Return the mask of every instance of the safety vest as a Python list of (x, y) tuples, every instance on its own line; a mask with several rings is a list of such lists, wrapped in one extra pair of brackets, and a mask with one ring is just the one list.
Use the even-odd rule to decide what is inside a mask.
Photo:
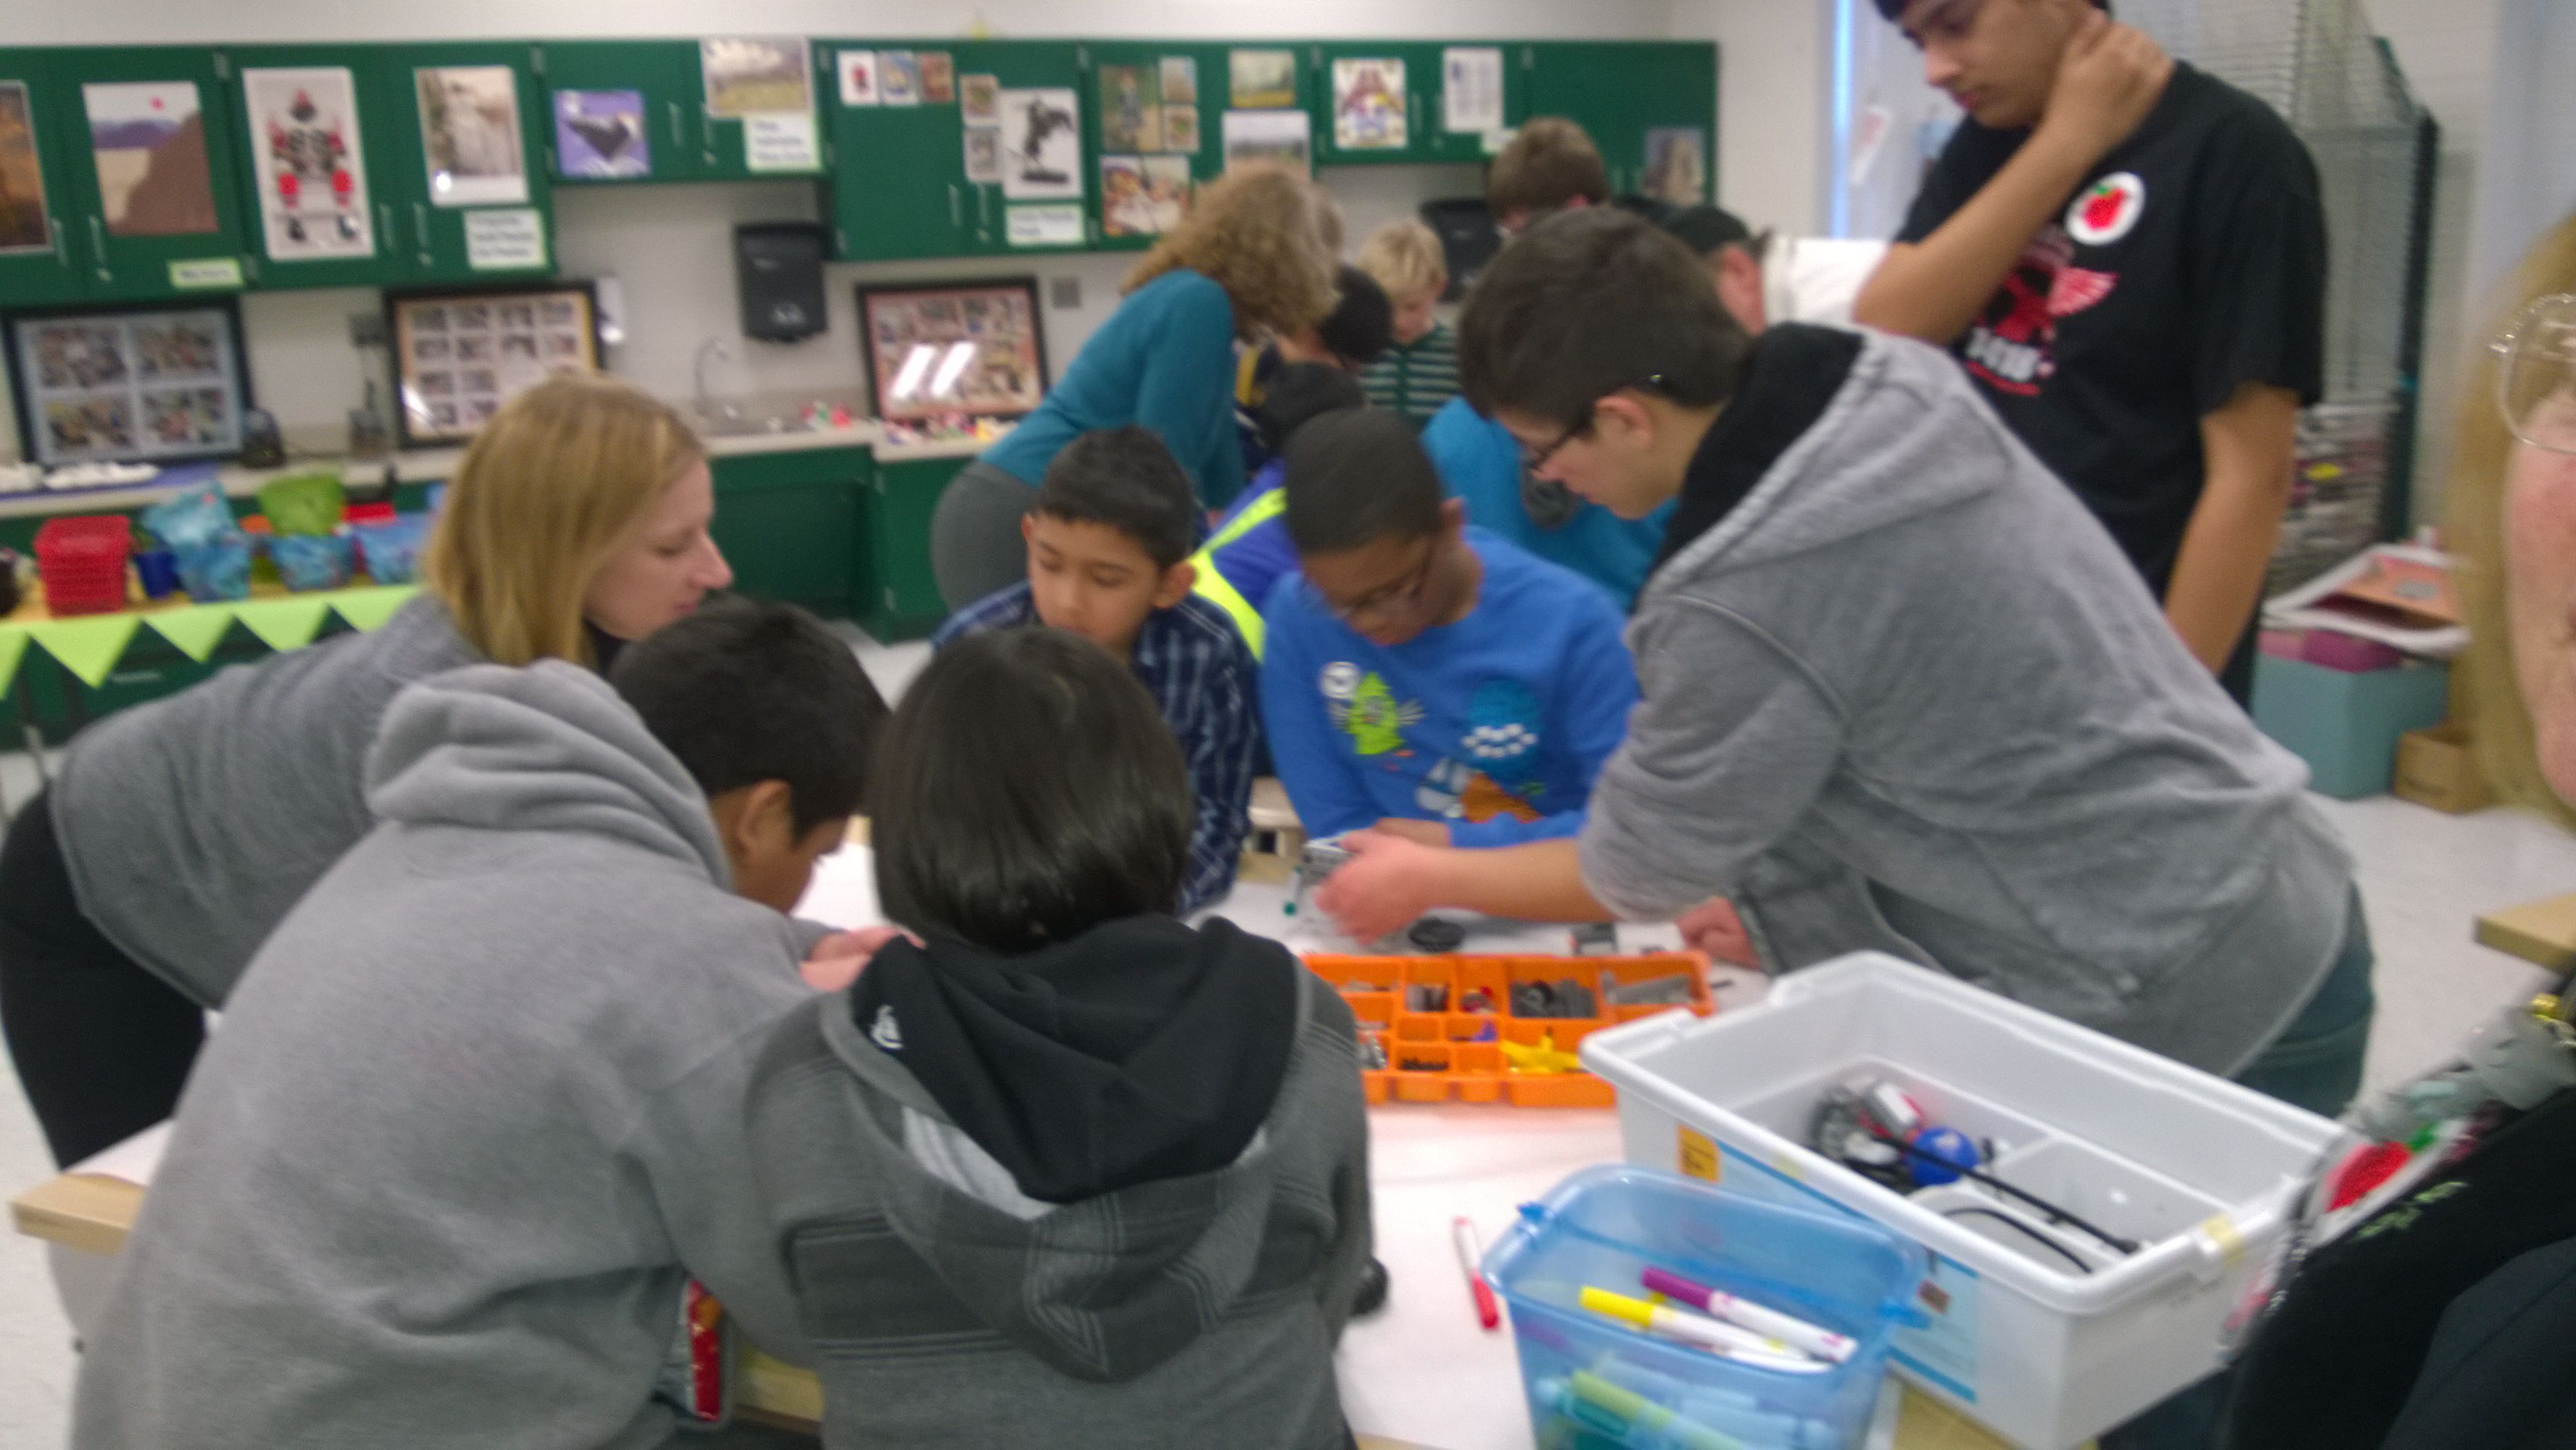
[(1275, 487), (1243, 509), (1191, 559), (1197, 576), (1192, 591), (1229, 615), (1257, 661), (1264, 656), (1266, 629), (1259, 609), (1226, 579), (1214, 561), (1217, 552), (1262, 525), (1285, 514), (1285, 489)]

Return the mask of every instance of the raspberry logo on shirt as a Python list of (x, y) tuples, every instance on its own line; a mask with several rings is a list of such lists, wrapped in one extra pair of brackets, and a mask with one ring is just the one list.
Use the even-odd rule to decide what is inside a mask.
[(2120, 172), (2103, 178), (2076, 198), (2066, 214), (2065, 230), (2076, 243), (2087, 246), (2104, 246), (2119, 241), (2132, 231), (2142, 216), (2146, 198), (2146, 183), (2133, 172)]
[(2056, 372), (2057, 323), (2098, 305), (2115, 291), (2119, 274), (2070, 266), (2074, 245), (2067, 232), (2051, 225), (2034, 237), (1960, 344), (1960, 353), (1969, 372), (2000, 392), (2032, 398)]

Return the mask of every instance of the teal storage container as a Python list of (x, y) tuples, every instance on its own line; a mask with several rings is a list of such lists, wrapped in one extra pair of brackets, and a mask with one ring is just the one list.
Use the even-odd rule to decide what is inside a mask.
[(2316, 792), (2344, 800), (2387, 793), (2393, 784), (2396, 749), (2402, 734), (2442, 724), (2448, 713), (2448, 666), (2423, 663), (2357, 674), (2266, 654), (2258, 657), (2253, 697), (2254, 718), (2261, 731), (2308, 763)]

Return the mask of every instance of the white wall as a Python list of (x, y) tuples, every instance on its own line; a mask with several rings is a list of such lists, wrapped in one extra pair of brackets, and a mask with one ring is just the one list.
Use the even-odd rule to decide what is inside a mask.
[(2471, 298), (2483, 300), (2518, 265), (2521, 255), (2540, 235), (2576, 209), (2576, 84), (2576, 7), (2563, 0), (2503, 0), (2497, 18), (2494, 55), (2495, 77), (2484, 144), (2489, 184), (2480, 189), (2468, 280)]
[(1829, 121), (1832, 5), (1826, 0), (1673, 0), (1670, 32), (1675, 38), (1716, 40), (1720, 48), (1718, 147), (1718, 201), (1758, 229), (1768, 227), (1799, 235), (1822, 234), (1826, 229), (1826, 181), (1833, 138)]
[[(717, 10), (695, 0), (449, 0), (399, 7), (380, 0), (91, 0), (67, 5), (0, 4), (0, 44), (380, 40), (488, 35), (529, 36), (698, 35), (718, 19), (729, 33), (962, 38), (979, 25), (997, 36), (1132, 35), (1210, 38), (1325, 35), (1365, 37), (1664, 38), (1673, 33), (1670, 0), (1594, 0), (1579, 6), (1542, 0), (1320, 0), (1291, 8), (1245, 0), (1095, 0), (1079, 6), (1007, 0), (973, 6), (957, 0), (735, 0)], [(857, 281), (1031, 274), (1079, 280), (1081, 306), (1046, 314), (1049, 359), (1059, 369), (1112, 307), (1131, 254), (830, 267), (831, 328), (797, 345), (756, 344), (740, 338), (729, 238), (736, 222), (812, 217), (815, 188), (800, 182), (559, 189), (555, 194), (558, 261), (565, 275), (621, 278), (630, 342), (610, 358), (612, 369), (667, 397), (687, 399), (696, 349), (709, 337), (728, 338), (739, 361), (710, 367), (709, 384), (722, 393), (852, 392), (862, 383), (852, 318)], [(372, 290), (249, 294), (243, 309), (258, 400), (279, 415), (291, 448), (328, 452), (345, 439), (345, 415), (361, 401), (364, 374), (348, 341), (348, 315), (381, 310)], [(1352, 244), (1430, 197), (1477, 193), (1476, 167), (1330, 168), (1322, 177), (1344, 205)], [(0, 457), (15, 450), (0, 420)]]

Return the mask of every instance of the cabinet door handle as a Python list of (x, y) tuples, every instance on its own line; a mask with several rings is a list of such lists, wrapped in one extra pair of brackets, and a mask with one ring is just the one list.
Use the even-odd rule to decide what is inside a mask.
[(990, 190), (989, 186), (979, 185), (975, 188), (978, 207), (978, 221), (979, 231), (988, 233), (989, 229), (988, 209)]
[(682, 108), (679, 102), (674, 101), (667, 104), (671, 143), (675, 149), (683, 148), (684, 144), (682, 133)]
[(429, 266), (432, 262), (429, 228), (428, 211), (425, 203), (415, 201), (412, 205), (416, 235), (415, 241), (421, 265)]
[(93, 213), (88, 218), (93, 244), (94, 270), (101, 281), (113, 281), (113, 274), (108, 264), (103, 221), (99, 214)]
[(952, 223), (952, 228), (962, 227), (962, 201), (958, 185), (952, 181), (947, 187)]
[(70, 267), (64, 237), (64, 230), (59, 218), (48, 218), (48, 225), (58, 266), (66, 269)]
[(389, 203), (378, 203), (378, 228), (382, 238), (383, 251), (388, 254), (400, 249), (399, 237), (395, 225), (392, 209)]

